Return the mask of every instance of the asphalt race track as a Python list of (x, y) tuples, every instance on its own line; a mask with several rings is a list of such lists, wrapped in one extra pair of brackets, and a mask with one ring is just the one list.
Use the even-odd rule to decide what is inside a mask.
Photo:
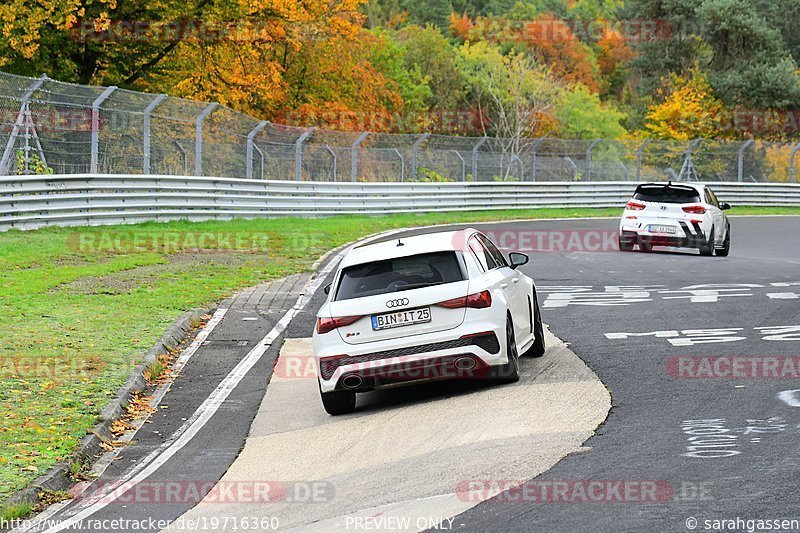
[[(706, 521), (799, 519), (800, 417), (800, 217), (732, 218), (732, 250), (729, 258), (701, 257), (694, 251), (619, 252), (612, 248), (617, 220), (565, 220), (477, 224), (504, 249), (536, 250), (522, 270), (536, 280), (545, 324), (569, 349), (553, 340), (544, 359), (522, 361), (523, 379), (512, 386), (488, 387), (482, 384), (451, 384), (384, 391), (359, 398), (359, 411), (347, 417), (327, 418), (309, 380), (268, 379), (286, 338), (285, 349), (302, 353), (323, 295), (320, 289), (277, 337), (264, 344), (263, 337), (280, 324), (281, 314), (231, 309), (188, 363), (159, 410), (97, 483), (112, 483), (161, 456), (147, 481), (276, 480), (320, 489), (320, 501), (302, 501), (295, 492), (294, 519), (279, 526), (285, 530), (415, 530), (433, 527), (471, 531), (708, 531)], [(114, 501), (87, 514), (88, 502), (74, 502), (52, 510), (46, 517), (58, 521), (80, 514), (97, 519), (125, 518), (171, 520), (183, 516), (217, 518), (216, 528), (200, 521), (192, 531), (242, 529), (240, 523), (222, 524), (224, 517), (266, 516), (270, 509), (250, 503), (218, 504), (185, 500), (165, 503), (156, 498), (146, 501)], [(185, 445), (171, 448), (169, 457), (159, 452), (176, 440), (175, 431), (194, 416), (223, 380), (246, 359), (253, 363), (208, 412), (208, 420)], [(429, 523), (378, 522), (393, 513), (429, 514)], [(612, 407), (603, 423), (603, 386), (595, 387), (597, 375), (611, 394)], [(325, 492), (337, 475), (351, 489)], [(491, 446), (499, 435), (504, 439), (501, 454)], [(46, 523), (29, 531), (60, 530)], [(572, 350), (592, 370), (569, 356)], [(343, 469), (338, 460), (358, 468)]]

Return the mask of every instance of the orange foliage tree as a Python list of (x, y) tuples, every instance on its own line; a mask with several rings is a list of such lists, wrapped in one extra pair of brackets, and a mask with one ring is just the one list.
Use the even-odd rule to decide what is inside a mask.
[(603, 94), (613, 94), (621, 100), (624, 86), (628, 79), (627, 63), (635, 57), (635, 52), (629, 47), (620, 33), (612, 29), (606, 28), (603, 35), (597, 42), (599, 50), (597, 59), (603, 87)]
[(594, 92), (599, 92), (599, 85), (592, 59), (591, 53), (575, 35), (566, 22), (548, 14), (522, 26), (518, 31), (517, 40), (527, 46), (538, 60), (548, 65), (553, 75), (569, 84), (582, 84)]
[[(356, 128), (372, 114), (385, 114), (402, 107), (402, 99), (390, 83), (369, 62), (370, 43), (362, 28), (363, 16), (359, 10), (364, 0), (310, 0), (303, 2), (292, 0), (227, 0), (218, 6), (219, 16), (237, 20), (236, 29), (218, 38), (187, 40), (177, 48), (171, 61), (148, 84), (151, 89), (169, 89), (183, 96), (204, 100), (214, 100), (243, 112), (270, 120), (290, 118), (298, 122), (314, 121), (324, 115), (329, 125), (344, 128)], [(171, 80), (181, 81), (170, 87)]]

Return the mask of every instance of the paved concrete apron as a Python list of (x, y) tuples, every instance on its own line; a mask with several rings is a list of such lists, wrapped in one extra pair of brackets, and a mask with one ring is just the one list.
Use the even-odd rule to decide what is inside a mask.
[[(310, 503), (217, 503), (205, 501), (185, 515), (186, 521), (208, 517), (276, 517), (282, 529), (299, 528), (314, 531), (346, 530), (365, 520), (397, 530), (422, 530), (478, 504), (474, 496), (459, 491), (471, 480), (490, 479), (526, 480), (547, 470), (564, 456), (581, 450), (581, 445), (604, 420), (610, 407), (610, 395), (594, 373), (568, 347), (547, 332), (548, 352), (542, 359), (522, 359), (520, 383), (495, 387), (480, 383), (439, 383), (358, 395), (358, 412), (344, 417), (329, 417), (322, 409), (315, 377), (282, 377), (274, 373), (244, 448), (220, 483), (231, 485), (267, 480), (291, 487), (294, 482), (322, 487), (325, 495)], [(311, 339), (287, 339), (281, 351), (277, 369), (292, 359), (301, 360), (311, 354)]]

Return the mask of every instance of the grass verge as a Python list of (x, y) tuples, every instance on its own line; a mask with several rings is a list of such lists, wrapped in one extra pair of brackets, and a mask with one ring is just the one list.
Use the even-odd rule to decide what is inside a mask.
[[(321, 254), (334, 247), (372, 233), (396, 228), (436, 224), (512, 219), (618, 216), (620, 209), (539, 209), (535, 210), (414, 214), (377, 217), (348, 216), (314, 219), (262, 219), (249, 221), (148, 223), (136, 225), (95, 228), (52, 228), (35, 231), (0, 233), (0, 304), (4, 310), (0, 320), (0, 502), (59, 461), (67, 460), (87, 431), (96, 423), (99, 412), (114, 395), (141, 357), (183, 311), (219, 300), (239, 289), (308, 269)], [(800, 214), (800, 209), (736, 207), (735, 214)]]

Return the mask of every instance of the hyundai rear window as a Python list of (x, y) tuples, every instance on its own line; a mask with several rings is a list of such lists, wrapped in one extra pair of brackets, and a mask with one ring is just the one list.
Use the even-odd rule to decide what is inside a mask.
[(335, 298), (336, 301), (398, 292), (418, 288), (457, 282), (465, 279), (455, 251), (443, 251), (390, 259), (356, 265), (343, 269)]
[(672, 203), (680, 204), (687, 203), (697, 203), (701, 201), (699, 193), (694, 188), (667, 186), (639, 186), (634, 195), (634, 199), (649, 202)]

